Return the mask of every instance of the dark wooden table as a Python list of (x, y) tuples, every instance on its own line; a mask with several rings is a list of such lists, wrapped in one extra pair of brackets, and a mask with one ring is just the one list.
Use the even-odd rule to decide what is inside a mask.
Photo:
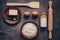
[[(0, 0), (0, 29), (3, 33), (0, 34), (0, 40), (28, 40), (24, 38), (23, 38), (20, 33), (20, 28), (23, 23), (28, 20), (34, 20), (39, 26), (39, 17), (41, 14), (41, 12), (45, 11), (47, 15), (48, 13), (48, 0)], [(33, 9), (26, 7), (17, 7), (21, 12), (22, 16), (21, 14), (21, 21), (17, 24), (13, 26), (11, 25), (6, 24), (3, 19), (3, 16), (2, 16), (7, 7), (6, 4), (8, 2), (15, 2), (24, 3), (31, 2), (32, 1), (39, 1), (41, 4), (39, 9)], [(53, 7), (54, 13), (53, 14), (54, 18), (54, 22), (53, 35), (53, 40), (60, 40), (60, 7), (59, 3), (60, 5), (60, 0), (53, 0)], [(44, 31), (41, 31), (40, 25), (39, 28), (39, 32), (36, 38), (32, 39), (33, 40), (48, 40), (48, 31), (46, 27)], [(29, 18), (30, 19), (24, 19), (23, 14), (25, 11), (30, 11), (32, 13), (34, 11), (38, 11), (39, 13), (38, 17), (36, 19), (32, 19), (31, 15)]]

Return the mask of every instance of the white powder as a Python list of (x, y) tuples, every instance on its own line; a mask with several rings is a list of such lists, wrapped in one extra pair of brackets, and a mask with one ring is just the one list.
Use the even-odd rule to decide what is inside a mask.
[(40, 21), (41, 27), (47, 27), (47, 17), (42, 17), (44, 18), (40, 18)]
[(37, 31), (37, 28), (35, 24), (31, 23), (27, 23), (23, 26), (22, 30), (22, 34), (23, 33), (28, 36), (35, 35), (36, 35)]

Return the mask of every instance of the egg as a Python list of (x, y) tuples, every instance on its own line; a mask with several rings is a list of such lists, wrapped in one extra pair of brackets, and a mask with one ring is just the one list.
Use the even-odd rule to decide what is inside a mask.
[(24, 16), (29, 16), (30, 14), (29, 10), (28, 12), (27, 10), (25, 13), (24, 11)]
[(38, 16), (38, 12), (37, 11), (33, 11), (32, 14), (34, 16)]

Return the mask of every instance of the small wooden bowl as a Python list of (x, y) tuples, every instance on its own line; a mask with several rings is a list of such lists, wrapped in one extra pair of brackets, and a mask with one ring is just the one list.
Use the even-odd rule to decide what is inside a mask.
[[(5, 21), (9, 24), (14, 24), (18, 23), (21, 19), (21, 12), (19, 11), (20, 10), (14, 7), (10, 7), (6, 9), (5, 12), (4, 14), (3, 12), (3, 17)], [(10, 20), (8, 19), (9, 11), (10, 9), (17, 10), (18, 10), (18, 14), (16, 18), (16, 20)]]
[[(31, 21), (26, 21), (28, 22), (25, 22), (22, 24), (20, 32), (21, 32), (22, 36), (28, 39), (32, 39), (36, 37), (38, 33), (38, 26), (35, 22)], [(36, 32), (34, 36), (34, 34), (29, 36), (24, 34), (22, 31), (22, 29), (26, 23), (32, 23), (36, 26), (37, 32)]]

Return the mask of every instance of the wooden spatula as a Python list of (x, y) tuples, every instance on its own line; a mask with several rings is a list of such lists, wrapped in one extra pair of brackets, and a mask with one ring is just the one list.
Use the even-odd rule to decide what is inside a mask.
[(49, 35), (49, 39), (52, 39), (52, 35), (53, 27), (53, 12), (52, 5), (52, 1), (49, 1), (49, 8), (48, 13), (49, 11), (48, 18), (48, 27)]
[(25, 3), (8, 3), (5, 5), (10, 6), (27, 6), (33, 8), (39, 8), (40, 3), (36, 1), (37, 2), (33, 2)]

